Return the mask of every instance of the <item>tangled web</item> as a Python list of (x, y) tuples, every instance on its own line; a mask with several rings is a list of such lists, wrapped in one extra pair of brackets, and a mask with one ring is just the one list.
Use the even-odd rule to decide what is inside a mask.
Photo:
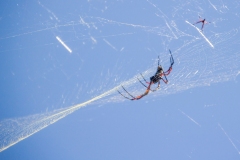
[[(103, 75), (104, 80), (99, 80), (96, 84), (92, 82), (86, 83), (81, 86), (74, 82), (73, 85), (77, 86), (77, 89), (74, 102), (78, 102), (73, 105), (45, 113), (32, 115), (20, 118), (5, 119), (0, 122), (0, 151), (4, 150), (79, 109), (94, 102), (99, 104), (121, 102), (126, 100), (116, 92), (123, 86), (134, 95), (138, 95), (144, 92), (145, 88), (139, 83), (138, 79), (141, 72), (146, 79), (155, 73), (157, 66), (156, 56), (160, 55), (162, 67), (166, 69), (169, 65), (169, 60), (168, 49), (171, 49), (175, 60), (172, 73), (168, 76), (169, 81), (168, 85), (161, 85), (161, 89), (157, 92), (154, 92), (143, 98), (152, 98), (163, 95), (174, 94), (192, 88), (204, 86), (210, 86), (211, 84), (234, 80), (240, 74), (239, 31), (239, 25), (234, 25), (239, 18), (239, 7), (240, 3), (238, 1), (214, 4), (210, 1), (196, 2), (198, 1), (172, 1), (167, 8), (171, 11), (164, 11), (157, 2), (146, 0), (143, 5), (147, 6), (145, 16), (138, 19), (129, 19), (125, 22), (123, 17), (112, 17), (108, 14), (104, 16), (95, 16), (89, 11), (88, 15), (81, 15), (74, 13), (68, 14), (65, 18), (61, 18), (42, 3), (38, 2), (38, 7), (45, 11), (51, 17), (52, 21), (44, 21), (44, 28), (36, 29), (37, 27), (28, 28), (23, 28), (8, 34), (0, 38), (4, 43), (11, 39), (18, 40), (22, 38), (38, 38), (38, 36), (51, 34), (49, 40), (28, 43), (24, 43), (20, 46), (15, 45), (15, 48), (1, 48), (0, 52), (6, 53), (11, 51), (34, 50), (40, 47), (57, 47), (71, 54), (76, 54), (82, 60), (88, 62), (83, 66), (79, 66), (74, 69), (73, 74), (79, 72), (78, 68), (83, 68), (80, 75), (88, 75), (85, 71), (94, 62), (94, 68), (102, 68), (99, 72), (95, 70), (97, 75), (89, 75), (86, 79), (82, 78), (81, 81), (86, 81), (90, 79), (95, 82), (95, 76)], [(104, 67), (106, 61), (91, 61), (93, 56), (82, 55), (81, 50), (85, 47), (90, 52), (97, 52), (102, 54), (93, 57), (100, 58), (111, 52), (121, 54), (117, 56), (108, 55), (108, 66)], [(198, 16), (207, 17), (211, 23), (205, 25), (203, 33), (191, 24), (198, 20)], [(79, 100), (79, 90), (91, 94), (96, 93), (93, 98), (86, 97)], [(61, 66), (56, 61), (53, 68), (46, 73), (39, 76), (47, 76)], [(127, 2), (116, 2), (116, 4), (121, 3), (122, 7), (127, 7)], [(57, 57), (53, 50), (48, 57)], [(103, 10), (100, 6), (98, 11), (106, 12), (106, 6)], [(89, 2), (90, 5), (95, 5), (95, 2)], [(77, 77), (70, 77), (71, 80)], [(138, 56), (138, 61), (134, 60)], [(60, 69), (64, 73), (64, 69)]]

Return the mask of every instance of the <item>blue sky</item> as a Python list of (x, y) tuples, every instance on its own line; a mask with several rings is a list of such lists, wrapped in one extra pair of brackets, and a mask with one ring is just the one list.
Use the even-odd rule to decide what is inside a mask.
[[(172, 1), (160, 2), (156, 0), (130, 1), (119, 0), (107, 1), (47, 1), (43, 1), (15, 1), (1, 2), (0, 17), (0, 63), (1, 69), (0, 88), (0, 146), (13, 142), (22, 134), (28, 135), (32, 133), (31, 127), (41, 121), (35, 128), (40, 130), (1, 152), (0, 159), (105, 159), (236, 159), (240, 158), (240, 130), (238, 126), (240, 109), (239, 94), (240, 85), (239, 80), (240, 67), (239, 14), (240, 1), (219, 1), (215, 0), (193, 1)], [(155, 72), (157, 57), (160, 56), (161, 63), (165, 69), (169, 66), (169, 58), (168, 49), (172, 50), (175, 61), (168, 85), (161, 83), (161, 89), (149, 95), (138, 101), (129, 101), (120, 96), (117, 92), (113, 92), (108, 96), (70, 114), (53, 124), (54, 118), (49, 121), (45, 120), (56, 113), (61, 113), (75, 105), (80, 104), (112, 89), (120, 84), (124, 84), (128, 91), (135, 95), (141, 94), (146, 89), (137, 81), (128, 81), (143, 72), (147, 80)], [(195, 23), (199, 16), (206, 18), (209, 23), (204, 26), (203, 34), (214, 45), (214, 49), (193, 26), (185, 22)], [(57, 36), (73, 51), (71, 53), (58, 41)], [(42, 129), (45, 123), (47, 127)]]

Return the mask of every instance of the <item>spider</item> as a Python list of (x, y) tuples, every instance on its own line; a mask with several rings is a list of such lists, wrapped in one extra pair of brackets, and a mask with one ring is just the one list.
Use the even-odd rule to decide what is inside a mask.
[[(118, 90), (117, 90), (119, 94), (120, 94), (125, 98), (131, 100), (138, 100), (145, 96), (151, 91), (153, 92), (159, 89), (160, 87), (160, 80), (162, 80), (166, 85), (168, 82), (167, 76), (171, 73), (173, 64), (174, 64), (174, 60), (172, 55), (171, 50), (169, 50), (170, 54), (170, 66), (168, 70), (167, 71), (163, 71), (163, 69), (161, 65), (159, 65), (159, 59), (158, 61), (158, 65), (156, 73), (151, 77), (150, 78), (150, 82), (147, 82), (145, 78), (144, 78), (142, 74), (141, 75), (144, 80), (148, 85), (147, 87), (142, 81), (137, 78), (140, 82), (143, 85), (147, 88), (145, 92), (142, 94), (136, 97), (131, 94), (122, 86), (123, 89), (131, 98), (128, 97), (123, 94)], [(152, 84), (155, 84), (158, 83), (158, 85), (156, 89), (152, 90), (151, 87)]]
[(201, 19), (203, 18), (199, 17), (199, 21), (198, 21), (192, 25), (194, 25), (199, 23), (203, 23), (202, 24), (201, 30), (203, 30), (204, 25), (208, 23), (212, 23), (211, 22), (207, 22), (206, 19)]

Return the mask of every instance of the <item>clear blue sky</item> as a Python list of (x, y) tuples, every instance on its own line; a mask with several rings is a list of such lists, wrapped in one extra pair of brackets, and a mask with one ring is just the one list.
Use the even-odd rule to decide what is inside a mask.
[[(97, 160), (118, 159), (211, 159), (240, 159), (240, 129), (239, 125), (240, 103), (239, 99), (240, 47), (239, 32), (240, 1), (194, 0), (185, 1), (181, 0), (160, 2), (156, 0), (127, 1), (121, 0), (105, 1), (101, 0), (95, 1), (90, 0), (52, 1), (43, 0), (39, 1), (0, 1), (0, 71), (0, 124), (6, 119), (12, 119), (47, 113), (84, 102), (114, 87), (140, 73), (155, 67), (158, 54), (165, 69), (169, 66), (168, 48), (172, 50), (175, 61), (174, 67), (169, 79), (169, 85), (162, 84), (162, 89), (155, 93), (151, 93), (139, 101), (129, 101), (124, 99), (116, 93), (112, 97), (117, 96), (118, 103), (112, 99), (86, 106), (16, 144), (0, 153), (0, 159), (6, 160), (79, 159)], [(213, 49), (197, 30), (186, 22), (195, 23), (200, 15), (210, 23), (205, 25), (203, 33), (214, 46)], [(128, 89), (131, 93), (136, 94), (142, 92), (146, 88), (137, 82), (131, 85)], [(3, 133), (8, 133), (9, 128), (0, 125), (0, 141), (2, 142)], [(73, 52), (67, 50), (56, 37), (60, 38)], [(25, 121), (32, 121), (29, 117)], [(21, 130), (28, 130), (26, 126)], [(199, 23), (196, 27), (201, 28)]]

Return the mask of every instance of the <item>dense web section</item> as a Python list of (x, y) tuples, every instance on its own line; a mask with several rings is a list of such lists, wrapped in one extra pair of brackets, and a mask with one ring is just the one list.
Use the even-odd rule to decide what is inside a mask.
[[(4, 150), (81, 108), (91, 104), (101, 104), (127, 101), (117, 92), (123, 85), (132, 95), (138, 95), (144, 92), (146, 88), (137, 80), (142, 78), (140, 73), (148, 80), (156, 72), (157, 64), (157, 56), (160, 56), (160, 62), (164, 69), (169, 68), (169, 58), (168, 49), (172, 50), (175, 62), (172, 73), (168, 76), (169, 84), (161, 83), (161, 89), (148, 95), (143, 99), (153, 99), (159, 96), (178, 93), (190, 89), (234, 80), (240, 73), (240, 58), (239, 19), (240, 15), (239, 11), (240, 1), (221, 1), (213, 2), (209, 0), (199, 1), (172, 1), (167, 3), (165, 8), (156, 1), (145, 0), (142, 5), (123, 1), (103, 2), (99, 1), (95, 2), (90, 1), (86, 2), (88, 9), (84, 14), (73, 12), (60, 16), (43, 2), (39, 1), (35, 4), (45, 15), (41, 15), (40, 21), (28, 22), (24, 14), (19, 13), (19, 19), (9, 24), (9, 28), (18, 23), (26, 23), (24, 28), (5, 30), (5, 34), (1, 34), (0, 41), (6, 47), (0, 46), (0, 54), (17, 53), (21, 60), (30, 55), (20, 55), (27, 51), (38, 54), (38, 49), (45, 48), (48, 52), (37, 56), (47, 65), (38, 74), (34, 73), (32, 68), (40, 68), (41, 66), (32, 62), (30, 66), (26, 66), (26, 77), (28, 85), (38, 88), (40, 92), (48, 87), (43, 84), (48, 83), (54, 90), (54, 86), (60, 88), (58, 94), (49, 92), (43, 97), (39, 97), (40, 101), (49, 107), (46, 112), (19, 118), (4, 119), (0, 123), (0, 151)], [(114, 16), (107, 14), (94, 15), (91, 11), (96, 10), (101, 13), (107, 12), (111, 7), (118, 13), (118, 7), (126, 9), (131, 18), (125, 19), (122, 15)], [(200, 32), (201, 25), (191, 25), (197, 21), (199, 16), (207, 18), (211, 23), (205, 25), (204, 30)], [(138, 12), (145, 12), (146, 17), (135, 17)], [(66, 81), (61, 82), (51, 79), (56, 76)], [(31, 100), (38, 99), (38, 95), (29, 95)], [(127, 9), (135, 6), (135, 12)], [(59, 102), (52, 102), (52, 100), (59, 98)], [(4, 21), (4, 15), (0, 21)], [(6, 45), (11, 42), (11, 46)], [(235, 150), (239, 151), (235, 145)], [(68, 89), (64, 89), (67, 85)]]

